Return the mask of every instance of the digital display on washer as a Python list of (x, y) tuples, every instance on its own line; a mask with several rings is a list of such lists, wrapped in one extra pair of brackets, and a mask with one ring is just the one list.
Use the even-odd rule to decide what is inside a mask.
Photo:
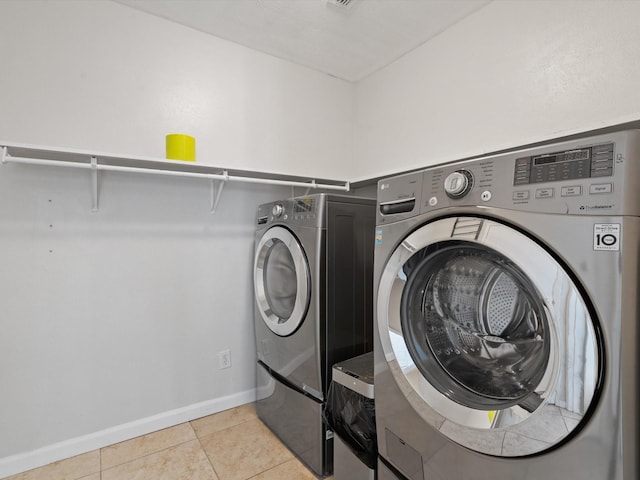
[(557, 154), (545, 155), (538, 156), (533, 158), (533, 164), (534, 166), (550, 164), (551, 163), (558, 163), (567, 161), (580, 160), (588, 160), (590, 157), (590, 149), (581, 149), (581, 150), (566, 152)]
[(606, 144), (560, 152), (519, 158), (515, 160), (514, 185), (521, 185), (588, 178), (609, 176), (613, 175), (613, 143)]

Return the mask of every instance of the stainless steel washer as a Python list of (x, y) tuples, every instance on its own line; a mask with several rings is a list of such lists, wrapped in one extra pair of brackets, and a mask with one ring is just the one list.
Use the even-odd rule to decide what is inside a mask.
[(379, 181), (375, 260), (375, 355), (376, 415), (380, 456), (408, 477), (417, 480), (487, 480), (500, 479), (626, 480), (638, 478), (639, 429), (638, 340), (638, 296), (640, 225), (640, 133), (633, 130), (440, 166)]
[(316, 194), (261, 205), (258, 209), (254, 266), (255, 312), (255, 329), (257, 353), (257, 412), (260, 419), (304, 462), (318, 475), (326, 475), (332, 472), (333, 440), (322, 420), (322, 412), (331, 378), (332, 364), (372, 351), (373, 345), (372, 294), (373, 236), (375, 221), (375, 200), (339, 195)]

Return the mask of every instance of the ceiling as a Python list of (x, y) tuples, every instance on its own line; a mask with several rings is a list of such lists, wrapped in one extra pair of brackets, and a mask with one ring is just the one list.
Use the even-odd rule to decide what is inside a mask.
[(358, 81), (385, 66), (429, 40), (465, 17), (486, 5), (491, 0), (113, 0), (120, 3), (148, 13), (245, 46), (325, 73), (352, 82)]

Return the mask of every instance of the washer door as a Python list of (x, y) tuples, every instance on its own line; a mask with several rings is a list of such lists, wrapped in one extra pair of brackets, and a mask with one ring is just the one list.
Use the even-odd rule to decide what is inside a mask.
[(295, 332), (304, 320), (308, 309), (310, 296), (310, 271), (306, 257), (296, 237), (288, 229), (278, 226), (269, 229), (262, 237), (257, 245), (254, 266), (254, 284), (256, 301), (262, 318), (271, 331), (280, 336), (288, 336)]
[(596, 393), (601, 365), (599, 344), (594, 323), (580, 291), (560, 264), (536, 242), (514, 229), (492, 220), (470, 217), (438, 219), (410, 234), (391, 255), (382, 273), (378, 294), (378, 327), (384, 352), (391, 371), (410, 402), (426, 421), (457, 443), (479, 452), (502, 456), (522, 456), (541, 452), (562, 442), (579, 426)]

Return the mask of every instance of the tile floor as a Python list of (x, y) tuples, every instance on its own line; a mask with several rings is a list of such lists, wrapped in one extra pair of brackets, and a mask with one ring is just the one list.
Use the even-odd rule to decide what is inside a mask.
[(113, 445), (10, 477), (4, 480), (249, 480), (317, 480), (315, 476), (271, 433), (257, 417), (253, 404), (248, 404)]

